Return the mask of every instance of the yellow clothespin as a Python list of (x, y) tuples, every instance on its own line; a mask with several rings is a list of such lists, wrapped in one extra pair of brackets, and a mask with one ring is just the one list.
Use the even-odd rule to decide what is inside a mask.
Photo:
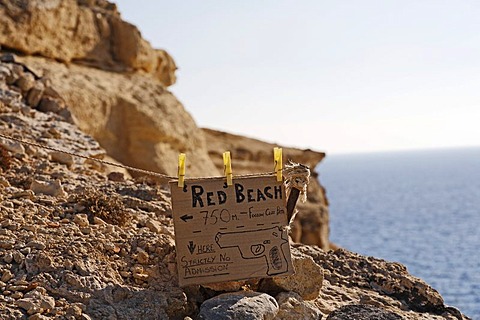
[(178, 187), (184, 188), (185, 169), (186, 156), (184, 153), (180, 153), (178, 159)]
[(233, 175), (231, 163), (231, 158), (230, 153), (231, 152), (227, 151), (223, 153), (224, 169), (224, 173), (227, 179), (227, 185), (229, 186), (233, 184)]
[(277, 177), (277, 181), (282, 181), (283, 177), (282, 176), (282, 171), (283, 167), (282, 160), (282, 148), (275, 147), (274, 150), (274, 172), (275, 172)]

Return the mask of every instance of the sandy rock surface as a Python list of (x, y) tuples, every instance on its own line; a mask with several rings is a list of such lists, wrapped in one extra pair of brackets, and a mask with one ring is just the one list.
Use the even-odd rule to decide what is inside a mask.
[(274, 320), (279, 308), (277, 301), (268, 294), (248, 291), (238, 291), (240, 292), (224, 293), (207, 300), (201, 305), (198, 319), (207, 320), (218, 320), (222, 319), (229, 320)]
[(181, 151), (190, 154), (187, 163), (189, 176), (206, 176), (218, 173), (207, 153), (204, 135), (181, 104), (166, 88), (174, 83), (176, 66), (172, 58), (166, 51), (153, 49), (136, 27), (123, 20), (114, 3), (103, 0), (86, 1), (82, 0), (19, 1), (1, 0), (0, 5), (0, 46), (2, 50), (17, 53), (16, 60), (25, 62), (34, 72), (24, 72), (18, 64), (13, 74), (17, 87), (26, 95), (25, 100), (28, 105), (40, 111), (58, 113), (68, 109), (74, 116), (68, 115), (85, 133), (92, 135), (113, 158), (132, 166), (172, 175), (176, 174), (177, 157)]

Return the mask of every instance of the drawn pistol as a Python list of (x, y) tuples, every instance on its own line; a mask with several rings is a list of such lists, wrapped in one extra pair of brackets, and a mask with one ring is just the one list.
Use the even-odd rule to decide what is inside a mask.
[[(228, 248), (237, 247), (240, 251), (242, 258), (247, 259), (255, 259), (265, 257), (267, 265), (267, 275), (271, 276), (288, 272), (288, 264), (282, 247), (286, 242), (288, 245), (288, 239), (285, 232), (279, 227), (274, 227), (272, 228), (247, 231), (231, 232), (221, 233), (223, 232), (218, 232), (215, 237), (215, 240), (221, 249)], [(251, 241), (246, 244), (245, 239), (262, 239), (251, 245)]]

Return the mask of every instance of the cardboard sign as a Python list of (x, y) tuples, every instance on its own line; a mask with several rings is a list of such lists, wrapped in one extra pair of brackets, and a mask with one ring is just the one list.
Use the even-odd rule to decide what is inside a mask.
[(285, 228), (287, 221), (285, 190), (283, 183), (276, 181), (276, 176), (254, 176), (235, 178), (231, 186), (227, 186), (224, 177), (193, 180), (186, 180), (183, 188), (178, 187), (177, 182), (170, 182), (174, 222), (177, 260), (180, 286), (293, 274), (288, 234)]

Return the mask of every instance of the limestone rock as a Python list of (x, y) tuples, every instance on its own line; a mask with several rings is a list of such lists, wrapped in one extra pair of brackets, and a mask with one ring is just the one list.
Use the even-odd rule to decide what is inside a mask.
[(25, 245), (28, 247), (30, 247), (38, 250), (42, 250), (46, 248), (46, 246), (45, 244), (41, 242), (36, 240), (32, 240)]
[(320, 311), (313, 303), (309, 302), (303, 300), (301, 296), (294, 292), (283, 292), (277, 295), (276, 299), (279, 305), (279, 311), (275, 319), (282, 320), (295, 320), (299, 319), (308, 320), (316, 320), (321, 319), (322, 315)]
[(243, 291), (232, 293), (225, 293), (205, 301), (201, 306), (198, 318), (212, 320), (220, 319), (251, 320), (263, 320), (274, 319), (278, 311), (278, 304), (274, 298), (264, 293)]
[(141, 289), (130, 286), (109, 285), (104, 288), (96, 292), (86, 307), (86, 313), (93, 319), (108, 319), (114, 316), (120, 319), (182, 319), (185, 315), (185, 303), (186, 298), (183, 293), (177, 288), (173, 288), (168, 292), (149, 289)]
[(47, 320), (50, 318), (39, 313), (35, 313), (37, 314), (34, 314), (29, 317), (28, 316), (28, 320)]
[[(1, 44), (29, 54), (38, 53), (56, 59), (67, 61), (87, 55), (95, 46), (100, 39), (95, 29), (95, 17), (93, 12), (80, 7), (75, 1), (30, 2), (28, 6), (22, 7), (13, 1), (7, 1), (2, 8), (2, 15)], [(61, 42), (61, 40), (74, 39), (69, 42)]]
[(332, 312), (327, 318), (327, 320), (345, 320), (349, 319), (366, 320), (401, 320), (403, 319), (400, 315), (384, 310), (380, 308), (367, 305), (346, 305)]
[(23, 298), (25, 299), (20, 299), (16, 301), (16, 305), (23, 309), (30, 315), (41, 312), (41, 310), (39, 306), (34, 299), (28, 298)]
[(35, 84), (35, 79), (33, 75), (33, 74), (26, 72), (28, 73), (23, 73), (18, 79), (16, 82), (16, 85), (23, 91), (21, 92), (26, 92), (33, 88)]
[(43, 313), (47, 311), (52, 310), (55, 306), (55, 302), (54, 298), (47, 295), (40, 290), (34, 290), (25, 294), (24, 298), (17, 300), (16, 303), (19, 307), (25, 310), (27, 314), (32, 315), (38, 313)]
[[(107, 177), (113, 181), (124, 181), (124, 179), (131, 179), (132, 177), (128, 170), (124, 168), (117, 166), (107, 165), (102, 163), (86, 160), (86, 163), (93, 168), (95, 168), (99, 171), (104, 172), (107, 176)], [(108, 155), (101, 155), (100, 158), (105, 161), (116, 164), (121, 165), (123, 164)]]
[(149, 73), (166, 86), (174, 83), (176, 66), (171, 57), (164, 51), (158, 51), (152, 48), (148, 42), (142, 38), (138, 29), (130, 23), (123, 21), (115, 6), (107, 1), (56, 0), (46, 1), (29, 1), (24, 3), (12, 0), (4, 0), (0, 6), (0, 45), (30, 55), (34, 54), (60, 61), (82, 63), (105, 69), (118, 71), (137, 70)]
[(73, 165), (74, 161), (74, 159), (72, 155), (56, 151), (52, 151), (54, 152), (50, 152), (50, 156), (53, 162), (54, 161), (63, 164), (67, 165), (69, 167)]
[[(423, 281), (409, 274), (404, 266), (398, 263), (390, 262), (375, 258), (362, 256), (344, 249), (339, 249), (335, 251), (326, 252), (314, 246), (300, 245), (294, 245), (293, 250), (297, 250), (312, 257), (314, 261), (324, 269), (324, 281), (319, 297), (315, 300), (323, 314), (328, 314), (345, 305), (352, 304), (366, 304), (386, 309), (399, 314), (406, 319), (455, 319), (458, 312), (445, 305), (443, 300), (439, 293)], [(424, 318), (417, 314), (428, 314)], [(324, 301), (330, 301), (327, 306)], [(409, 309), (413, 312), (404, 312)]]
[(293, 248), (292, 251), (292, 262), (296, 273), (292, 275), (276, 277), (265, 279), (262, 285), (265, 288), (262, 290), (276, 290), (275, 288), (285, 291), (292, 291), (299, 294), (304, 300), (312, 300), (317, 298), (321, 289), (323, 281), (323, 269), (309, 256), (304, 254)]
[(162, 233), (160, 232), (164, 229), (163, 228), (162, 224), (157, 221), (153, 219), (150, 218), (146, 220), (146, 228), (147, 226), (150, 230), (151, 231), (157, 233)]
[(149, 254), (145, 251), (144, 250), (139, 248), (137, 251), (138, 251), (136, 255), (136, 260), (137, 258), (138, 263), (143, 264), (147, 264), (149, 260)]
[(16, 141), (8, 141), (3, 138), (0, 138), (0, 146), (13, 153), (20, 154), (25, 154), (25, 147), (20, 143)]
[[(60, 63), (36, 57), (23, 57), (21, 61), (38, 70), (44, 70), (40, 74), (48, 74), (56, 90), (64, 99), (76, 120), (77, 125), (85, 132), (92, 135), (113, 158), (127, 165), (175, 176), (177, 172), (178, 154), (182, 152), (188, 153), (187, 170), (190, 176), (206, 176), (219, 174), (208, 154), (204, 134), (197, 126), (194, 120), (177, 99), (159, 83), (150, 77), (139, 73), (129, 75), (109, 72), (72, 64), (69, 68)], [(139, 175), (133, 171), (132, 175)]]
[(148, 72), (152, 72), (156, 65), (155, 64), (156, 61), (155, 52), (147, 41), (143, 39), (138, 29), (133, 25), (118, 18), (110, 20), (111, 38), (113, 41), (113, 50), (116, 60), (127, 66), (137, 70), (144, 70)]
[(64, 191), (60, 181), (58, 180), (48, 182), (44, 182), (35, 180), (34, 179), (30, 186), (30, 188), (35, 194), (39, 194), (50, 195), (56, 197), (61, 197), (65, 196), (65, 191)]
[[(3, 274), (1, 278), (2, 283), (3, 282), (7, 282), (15, 276), (11, 273), (11, 271), (10, 270), (6, 270)], [(9, 260), (11, 261), (6, 263), (9, 263), (13, 260)]]
[(65, 107), (60, 99), (49, 97), (43, 97), (39, 102), (38, 107), (37, 105), (38, 110), (44, 112), (48, 112), (59, 113)]
[(74, 221), (78, 226), (83, 227), (88, 227), (89, 225), (89, 223), (88, 218), (86, 214), (75, 214), (73, 222)]
[(120, 182), (125, 180), (125, 176), (123, 172), (113, 171), (109, 173), (108, 172), (107, 176), (110, 181), (115, 181)]
[(176, 81), (175, 71), (177, 67), (172, 57), (164, 50), (156, 50), (157, 60), (157, 67), (155, 71), (155, 77), (159, 79), (161, 83), (167, 86), (173, 85)]
[(28, 105), (35, 108), (40, 103), (45, 87), (43, 83), (38, 81), (37, 81), (28, 93), (26, 100)]

